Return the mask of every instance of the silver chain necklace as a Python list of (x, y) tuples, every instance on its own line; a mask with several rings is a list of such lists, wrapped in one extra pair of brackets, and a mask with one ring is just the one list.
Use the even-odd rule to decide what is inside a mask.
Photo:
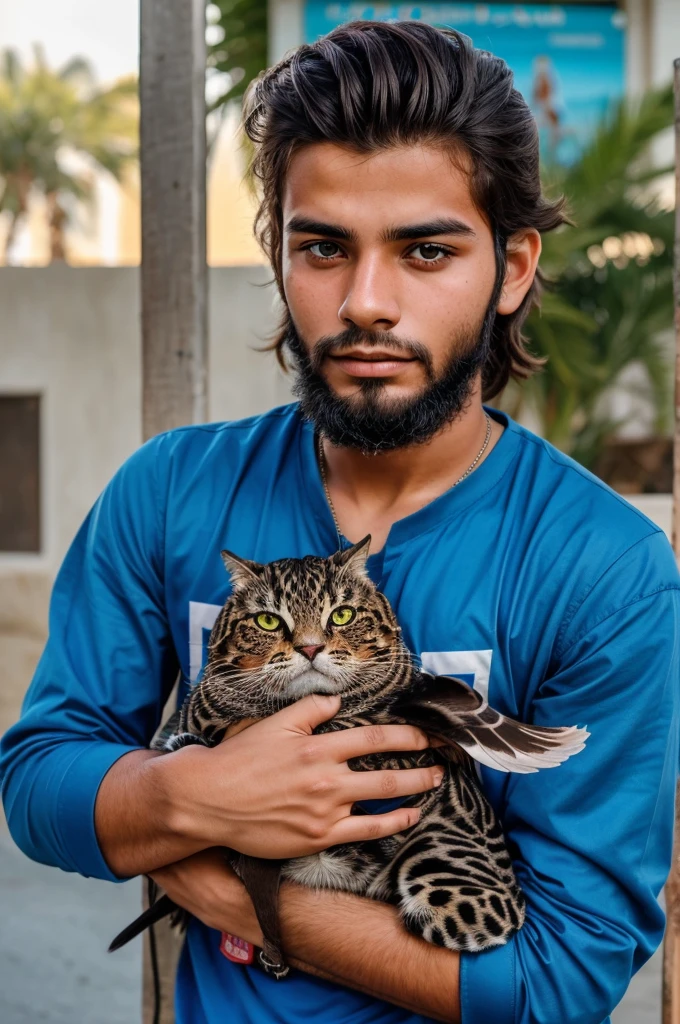
[[(330, 493), (327, 480), (326, 461), (320, 433), (316, 438), (317, 455), (324, 491), (337, 533), (339, 548), (342, 548), (342, 536), (333, 502)], [(484, 409), (484, 414), (486, 421), (486, 431), (484, 441), (479, 451), (473, 461), (460, 477), (451, 485), (451, 490), (457, 486), (473, 472), (488, 447), (491, 435), (491, 419)]]

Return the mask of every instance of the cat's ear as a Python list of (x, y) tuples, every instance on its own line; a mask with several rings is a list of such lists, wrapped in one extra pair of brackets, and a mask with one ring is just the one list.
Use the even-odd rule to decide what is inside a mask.
[(260, 580), (260, 575), (262, 568), (260, 564), (240, 557), (226, 550), (221, 550), (221, 556), (226, 569), (230, 576), (233, 589), (236, 591), (250, 585)]
[(371, 535), (367, 535), (366, 537), (348, 549), (340, 550), (331, 557), (333, 564), (345, 571), (349, 571), (352, 575), (367, 577), (366, 561), (367, 561), (371, 539)]

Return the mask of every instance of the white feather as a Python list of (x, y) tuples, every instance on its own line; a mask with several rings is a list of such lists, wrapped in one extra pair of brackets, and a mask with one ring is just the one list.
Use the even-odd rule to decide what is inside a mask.
[[(555, 745), (544, 751), (527, 753), (513, 748), (513, 752), (507, 752), (491, 749), (478, 742), (472, 743), (459, 740), (459, 743), (473, 759), (491, 768), (507, 773), (529, 774), (545, 768), (557, 767), (570, 757), (584, 749), (585, 743), (590, 734), (583, 728), (572, 727), (564, 730), (563, 735), (555, 737)], [(529, 726), (524, 732), (532, 734)]]

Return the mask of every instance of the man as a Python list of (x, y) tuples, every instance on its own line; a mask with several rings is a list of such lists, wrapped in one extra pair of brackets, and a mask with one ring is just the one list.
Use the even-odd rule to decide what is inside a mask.
[[(319, 1021), (415, 1024), (428, 1019), (475, 1024), (602, 1024), (660, 940), (664, 918), (656, 900), (669, 868), (677, 752), (678, 576), (669, 546), (659, 529), (569, 459), (481, 402), (536, 367), (523, 344), (520, 326), (536, 299), (540, 234), (563, 223), (561, 207), (540, 194), (536, 127), (506, 65), (458, 36), (421, 25), (357, 23), (297, 51), (258, 81), (245, 107), (263, 199), (257, 225), (285, 303), (277, 349), (294, 357), (299, 403), (244, 422), (184, 428), (149, 441), (116, 475), (76, 538), (54, 589), (49, 642), (19, 721), (3, 741), (5, 811), (15, 840), (32, 858), (110, 880), (147, 873), (194, 915), (179, 969), (176, 1004), (179, 1024)], [(393, 908), (356, 897), (282, 887), (284, 951), (302, 969), (282, 983), (220, 954), (221, 930), (257, 944), (260, 932), (246, 893), (214, 849), (220, 845), (268, 858), (305, 855), (344, 840), (391, 834), (413, 823), (413, 811), (389, 804), (373, 817), (349, 816), (359, 790), (345, 760), (365, 750), (411, 749), (428, 741), (408, 726), (311, 737), (312, 729), (335, 712), (338, 699), (313, 695), (209, 749), (191, 747), (160, 757), (146, 750), (178, 668), (182, 697), (201, 669), (205, 636), (228, 591), (219, 553), (225, 547), (257, 561), (330, 552), (371, 533), (370, 573), (396, 608), (408, 647), (437, 673), (463, 675), (504, 712), (542, 724), (589, 726), (586, 751), (554, 771), (513, 777), (482, 768), (484, 786), (503, 823), (528, 904), (527, 922), (508, 945), (483, 954), (454, 954), (407, 935)], [(398, 798), (430, 788), (437, 780), (427, 771), (374, 773), (370, 796)]]

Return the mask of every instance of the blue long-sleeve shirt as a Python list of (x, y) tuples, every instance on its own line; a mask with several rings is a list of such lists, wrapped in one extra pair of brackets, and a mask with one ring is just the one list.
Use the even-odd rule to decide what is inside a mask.
[[(680, 582), (670, 547), (657, 527), (575, 463), (495, 411), (506, 429), (486, 461), (460, 485), (392, 527), (384, 549), (369, 559), (369, 571), (395, 607), (407, 645), (432, 670), (464, 677), (504, 713), (545, 725), (587, 725), (591, 735), (584, 751), (558, 768), (523, 777), (481, 768), (483, 785), (502, 821), (528, 905), (526, 924), (507, 945), (483, 954), (461, 954), (462, 1024), (602, 1024), (662, 937), (664, 918), (656, 900), (670, 866), (677, 751)], [(178, 670), (182, 696), (201, 671), (209, 629), (229, 590), (219, 552), (224, 547), (257, 561), (336, 550), (336, 535), (315, 460), (312, 428), (291, 405), (248, 421), (179, 429), (150, 441), (124, 465), (100, 498), (74, 541), (54, 587), (49, 640), (24, 704), (22, 718), (1, 741), (0, 771), (7, 821), (16, 842), (31, 858), (88, 876), (115, 880), (99, 849), (93, 823), (96, 794), (104, 774), (121, 755), (149, 743)], [(228, 962), (219, 952), (219, 935), (196, 921), (190, 927), (179, 970), (176, 997), (178, 1024), (272, 1022), (295, 1024), (303, 1018), (319, 1024), (423, 1024), (423, 1017), (299, 972), (280, 985), (258, 971)]]

